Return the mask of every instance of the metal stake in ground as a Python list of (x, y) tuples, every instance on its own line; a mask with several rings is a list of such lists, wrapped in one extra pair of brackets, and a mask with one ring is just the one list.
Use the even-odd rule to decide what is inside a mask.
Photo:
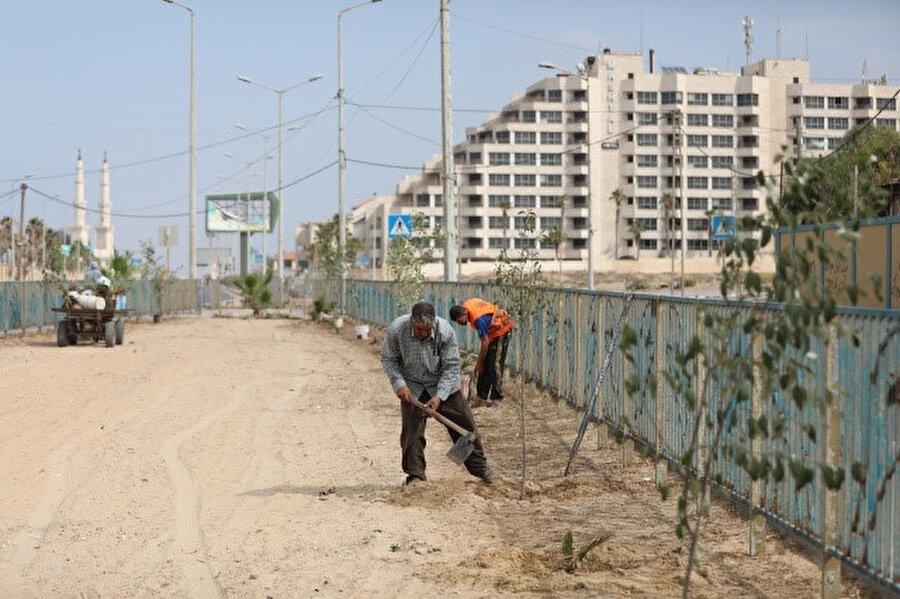
[(634, 294), (629, 294), (626, 298), (626, 302), (614, 328), (612, 341), (606, 351), (599, 375), (593, 384), (590, 400), (581, 423), (574, 443), (571, 449), (569, 459), (564, 473), (564, 477), (568, 475), (574, 458), (579, 448), (594, 410), (596, 404), (600, 389), (604, 381), (610, 365), (612, 353), (616, 349), (624, 320), (633, 302)]

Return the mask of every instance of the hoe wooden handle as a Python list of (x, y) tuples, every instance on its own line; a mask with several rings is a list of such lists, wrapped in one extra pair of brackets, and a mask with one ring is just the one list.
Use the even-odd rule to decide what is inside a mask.
[(418, 401), (417, 399), (410, 397), (409, 401), (415, 406), (436, 419), (443, 424), (451, 428), (463, 436), (474, 439), (476, 435), (472, 432), (468, 431), (431, 408)]

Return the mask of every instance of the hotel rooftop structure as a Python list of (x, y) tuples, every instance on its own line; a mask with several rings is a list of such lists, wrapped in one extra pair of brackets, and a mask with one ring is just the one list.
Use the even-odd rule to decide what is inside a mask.
[[(538, 233), (560, 228), (566, 237), (562, 254), (565, 260), (587, 261), (589, 243), (593, 243), (596, 271), (607, 270), (617, 258), (658, 258), (686, 246), (686, 257), (705, 256), (721, 243), (713, 238), (711, 222), (714, 217), (755, 215), (766, 210), (766, 190), (757, 186), (757, 172), (777, 173), (776, 156), (820, 156), (836, 149), (849, 129), (874, 117), (876, 125), (897, 130), (896, 88), (869, 82), (854, 84), (822, 84), (809, 82), (809, 61), (796, 59), (766, 59), (731, 73), (708, 68), (655, 67), (652, 50), (646, 67), (642, 54), (606, 52), (588, 58), (572, 72), (560, 71), (531, 85), (478, 126), (466, 129), (466, 140), (454, 147), (460, 261), (494, 261), (505, 247), (512, 252), (531, 241), (519, 238), (523, 210), (534, 209)], [(352, 233), (364, 241), (365, 253), (380, 266), (388, 248), (387, 221), (390, 214), (424, 213), (432, 227), (443, 226), (442, 161), (438, 154), (425, 162), (420, 173), (400, 180), (394, 195), (374, 198), (352, 214)], [(536, 241), (541, 258), (556, 258), (555, 245)]]

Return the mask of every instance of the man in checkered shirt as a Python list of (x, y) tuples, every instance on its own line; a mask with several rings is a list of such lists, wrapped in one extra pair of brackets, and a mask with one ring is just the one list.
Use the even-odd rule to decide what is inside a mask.
[[(412, 396), (468, 431), (476, 431), (474, 417), (468, 404), (463, 398), (460, 389), (459, 370), (460, 366), (459, 349), (456, 334), (449, 322), (435, 315), (435, 307), (426, 301), (415, 304), (410, 314), (398, 317), (389, 325), (381, 351), (382, 365), (395, 393), (401, 401), (402, 428), (401, 432), (402, 468), (407, 475), (406, 485), (426, 480), (425, 439), (426, 414), (408, 401)], [(490, 485), (494, 479), (494, 473), (488, 466), (479, 434), (474, 442), (474, 450), (464, 464), (469, 473)], [(455, 442), (460, 434), (447, 426), (451, 439)]]

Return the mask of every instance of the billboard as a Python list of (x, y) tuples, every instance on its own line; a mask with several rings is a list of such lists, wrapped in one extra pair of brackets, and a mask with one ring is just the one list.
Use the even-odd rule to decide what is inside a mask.
[(208, 233), (230, 232), (235, 233), (255, 233), (271, 231), (277, 221), (280, 211), (279, 201), (273, 192), (250, 192), (246, 193), (211, 195), (206, 196), (206, 229)]

